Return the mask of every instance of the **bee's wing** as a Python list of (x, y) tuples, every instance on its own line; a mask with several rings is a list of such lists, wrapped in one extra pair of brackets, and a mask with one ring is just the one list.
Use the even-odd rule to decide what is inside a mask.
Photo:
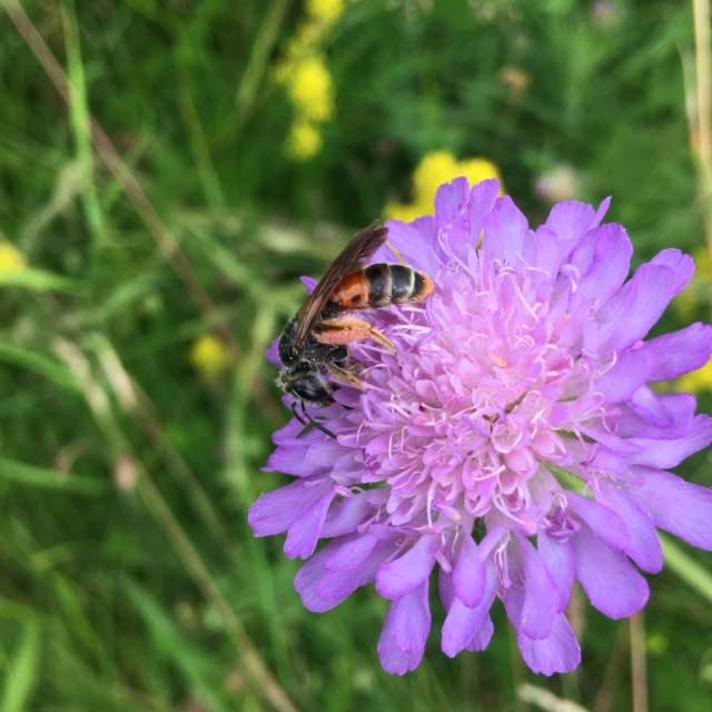
[(353, 267), (359, 260), (367, 258), (385, 242), (388, 230), (381, 223), (374, 223), (357, 234), (330, 266), (312, 293), (297, 314), (297, 328), (295, 338), (297, 347), (303, 346), (315, 323), (322, 311), (325, 304), (341, 280)]

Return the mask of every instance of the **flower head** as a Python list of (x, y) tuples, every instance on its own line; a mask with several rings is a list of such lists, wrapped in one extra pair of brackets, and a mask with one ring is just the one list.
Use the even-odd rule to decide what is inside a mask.
[(298, 119), (292, 126), (288, 137), (287, 144), (288, 151), (290, 156), (299, 161), (305, 161), (309, 160), (319, 153), (322, 145), (322, 137), (320, 132), (316, 125), (308, 120)]
[(674, 305), (680, 316), (687, 321), (691, 320), (697, 311), (709, 306), (712, 302), (712, 263), (710, 250), (706, 247), (696, 250), (693, 254), (695, 265), (695, 275), (688, 289), (681, 293), (674, 301)]
[(23, 254), (9, 242), (4, 241), (0, 241), (0, 274), (13, 274), (22, 271), (27, 267), (27, 262)]
[(676, 390), (688, 393), (698, 393), (706, 391), (712, 391), (712, 361), (708, 361), (706, 365), (699, 369), (685, 375), (676, 382)]
[[(610, 201), (595, 208), (573, 201), (558, 204), (536, 231), (493, 179), (471, 187), (462, 177), (439, 189), (434, 214), (409, 224), (390, 222), (389, 242), (412, 266), (433, 276), (438, 292), (422, 306), (371, 311), (367, 318), (398, 346), (395, 354), (367, 341), (349, 348), (364, 388), (339, 387), (334, 404), (313, 414), (323, 420), (336, 439), (292, 421), (275, 435), (276, 448), (265, 469), (290, 474), (293, 482), (258, 499), (248, 517), (257, 536), (287, 533), (284, 550), (288, 557), (309, 559), (296, 575), (295, 586), (307, 609), (322, 613), (338, 605), (360, 587), (370, 584), (391, 604), (377, 650), (386, 671), (400, 675), (419, 666), (431, 626), (429, 588), (435, 571), (445, 618), (440, 637), (443, 652), (451, 657), (464, 650), (485, 650), (493, 634), (490, 607), (500, 599), (514, 628), (522, 657), (533, 671), (546, 675), (571, 671), (580, 663), (580, 648), (565, 613), (577, 580), (595, 608), (611, 618), (629, 617), (645, 606), (650, 590), (640, 571), (657, 573), (664, 563), (656, 528), (669, 531), (693, 545), (712, 550), (712, 491), (686, 482), (667, 471), (712, 441), (712, 417), (695, 414), (696, 400), (690, 395), (656, 393), (650, 385), (701, 367), (712, 353), (712, 327), (698, 323), (672, 334), (645, 339), (669, 302), (692, 279), (693, 261), (675, 249), (664, 250), (628, 278), (633, 247), (622, 225), (602, 222)], [(373, 262), (396, 260), (386, 245), (371, 258)]]
[(190, 360), (192, 364), (200, 374), (209, 380), (214, 379), (222, 375), (229, 368), (231, 359), (229, 351), (223, 342), (219, 339), (212, 335), (203, 335), (194, 342), (190, 352)]
[(499, 171), (496, 165), (484, 158), (471, 158), (458, 161), (453, 154), (448, 151), (441, 150), (428, 153), (423, 157), (413, 173), (413, 200), (412, 204), (389, 203), (386, 207), (386, 213), (389, 218), (400, 220), (411, 221), (431, 212), (433, 208), (437, 191), (440, 186), (458, 176), (463, 176), (467, 178), (473, 183), (478, 183), (487, 179), (494, 178), (499, 179)]
[(345, 0), (307, 0), (306, 6), (308, 15), (316, 22), (323, 26), (327, 29), (336, 23), (344, 12), (345, 4)]
[(323, 57), (315, 54), (303, 58), (295, 63), (287, 80), (288, 90), (296, 112), (301, 117), (321, 122), (330, 118), (333, 112), (333, 90), (331, 77)]
[(558, 202), (571, 199), (578, 194), (580, 186), (580, 179), (578, 174), (572, 166), (565, 164), (560, 164), (553, 167), (548, 171), (543, 173), (537, 177), (534, 187), (536, 194), (541, 198), (552, 204)]

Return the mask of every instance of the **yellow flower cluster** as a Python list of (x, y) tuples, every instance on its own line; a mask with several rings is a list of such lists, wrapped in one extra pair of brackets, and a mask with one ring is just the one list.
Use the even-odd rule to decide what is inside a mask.
[(712, 296), (712, 265), (709, 252), (706, 248), (701, 248), (693, 254), (696, 269), (694, 279), (687, 289), (680, 294), (675, 300), (674, 305), (685, 321), (689, 321), (693, 319), (700, 305), (709, 304)]
[(712, 359), (703, 367), (693, 372), (683, 375), (676, 383), (676, 391), (686, 393), (699, 393), (705, 391), (712, 391)]
[(203, 335), (194, 342), (190, 352), (190, 362), (201, 375), (208, 380), (214, 380), (224, 374), (229, 368), (231, 363), (231, 359), (229, 351), (223, 342), (219, 339), (212, 335)]
[(501, 179), (497, 166), (484, 158), (472, 158), (459, 161), (449, 151), (437, 151), (426, 154), (415, 169), (412, 180), (413, 186), (413, 202), (406, 204), (389, 202), (385, 208), (386, 217), (406, 221), (411, 221), (419, 217), (432, 213), (436, 193), (439, 186), (458, 177), (464, 176), (473, 184), (492, 178)]
[(332, 117), (334, 109), (333, 82), (326, 63), (322, 45), (329, 31), (342, 15), (345, 4), (344, 0), (308, 0), (306, 4), (307, 19), (297, 31), (287, 47), (285, 58), (276, 69), (276, 78), (286, 89), (294, 109), (295, 116), (287, 142), (287, 149), (290, 156), (299, 161), (307, 161), (320, 152), (322, 146), (321, 125)]
[[(687, 321), (693, 320), (701, 304), (709, 304), (712, 293), (712, 266), (708, 249), (703, 248), (696, 251), (693, 255), (696, 269), (695, 277), (689, 287), (676, 298), (675, 305), (682, 317)], [(706, 391), (712, 391), (712, 361), (709, 361), (706, 365), (696, 371), (686, 374), (677, 380), (673, 385), (678, 392), (693, 393), (698, 393)]]
[(308, 15), (313, 23), (322, 26), (330, 27), (336, 23), (343, 13), (345, 5), (344, 0), (307, 0), (306, 6)]
[(3, 240), (0, 244), (0, 275), (6, 274), (10, 274), (22, 271), (27, 267), (27, 262), (23, 254), (9, 242)]

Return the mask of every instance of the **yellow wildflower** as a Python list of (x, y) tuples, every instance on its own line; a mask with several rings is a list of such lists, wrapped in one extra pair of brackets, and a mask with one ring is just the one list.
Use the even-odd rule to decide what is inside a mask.
[(317, 54), (299, 60), (295, 65), (288, 79), (288, 91), (297, 113), (300, 117), (317, 122), (325, 121), (330, 118), (333, 112), (333, 89), (331, 77), (323, 58)]
[[(291, 72), (296, 65), (299, 59), (305, 56), (317, 53), (321, 42), (324, 27), (318, 23), (313, 21), (305, 23), (298, 27), (295, 33), (289, 42), (285, 53), (287, 58), (282, 64), (287, 68), (287, 72)], [(283, 80), (278, 73), (278, 79), (283, 82)]]
[(686, 374), (676, 381), (676, 389), (678, 392), (691, 393), (698, 393), (712, 390), (712, 359), (705, 366), (693, 372)]
[(712, 265), (707, 248), (700, 248), (692, 254), (695, 264), (695, 276), (689, 287), (677, 296), (674, 302), (675, 308), (685, 321), (691, 321), (695, 316), (698, 306), (708, 304), (712, 296)]
[(3, 240), (0, 244), (0, 274), (9, 274), (19, 272), (23, 270), (27, 267), (27, 262), (23, 254), (15, 247), (11, 243)]
[(411, 222), (423, 216), (432, 212), (432, 210), (423, 210), (418, 204), (406, 204), (394, 202), (387, 202), (385, 209), (385, 214), (387, 218), (407, 222)]
[(502, 182), (501, 174), (497, 166), (489, 160), (482, 158), (465, 159), (459, 163), (458, 168), (459, 175), (465, 176), (472, 185), (490, 179), (496, 179)]
[(343, 13), (345, 6), (344, 0), (307, 0), (306, 8), (309, 16), (323, 25), (330, 26), (334, 24), (340, 17)]
[(287, 142), (287, 148), (290, 155), (295, 159), (301, 161), (306, 161), (312, 158), (320, 151), (322, 144), (321, 134), (316, 126), (308, 120), (296, 120), (292, 127)]
[(449, 151), (436, 151), (427, 154), (423, 157), (413, 173), (414, 203), (429, 210), (432, 208), (438, 187), (458, 176), (458, 165), (454, 156)]
[(447, 151), (435, 151), (425, 155), (416, 168), (413, 174), (413, 202), (409, 204), (387, 203), (385, 211), (388, 218), (410, 221), (418, 217), (432, 213), (437, 190), (441, 185), (458, 177), (465, 177), (473, 184), (492, 178), (501, 179), (497, 166), (484, 158), (474, 158), (457, 161), (453, 154)]
[(203, 335), (194, 342), (190, 352), (190, 361), (192, 364), (201, 375), (210, 380), (217, 378), (221, 375), (229, 368), (231, 359), (229, 351), (223, 342), (214, 336), (210, 335)]

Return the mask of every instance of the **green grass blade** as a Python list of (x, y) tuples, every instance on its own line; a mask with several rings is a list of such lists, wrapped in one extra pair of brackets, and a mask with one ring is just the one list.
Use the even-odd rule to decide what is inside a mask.
[(686, 583), (712, 603), (712, 574), (695, 561), (667, 536), (661, 535), (661, 541), (666, 562), (670, 569)]
[(209, 703), (210, 709), (217, 710), (225, 709), (225, 705), (215, 691), (215, 681), (211, 679), (211, 668), (209, 660), (204, 651), (187, 640), (185, 635), (174, 622), (170, 616), (166, 614), (158, 602), (137, 583), (127, 582), (126, 587), (128, 598), (146, 623), (158, 654), (174, 663), (190, 681), (199, 693), (200, 698)]
[(25, 369), (44, 378), (65, 390), (79, 392), (79, 384), (71, 372), (54, 359), (38, 352), (16, 345), (0, 339), (0, 361)]
[(53, 292), (76, 293), (79, 287), (78, 283), (68, 278), (57, 275), (47, 271), (33, 268), (26, 268), (24, 269), (10, 272), (0, 273), (0, 287), (15, 287), (28, 290), (34, 292)]
[(68, 0), (62, 4), (62, 13), (68, 68), (70, 100), (70, 121), (76, 145), (78, 160), (87, 179), (84, 183), (82, 193), (82, 203), (87, 220), (98, 242), (105, 242), (105, 229), (104, 220), (97, 193), (94, 178), (94, 157), (92, 143), (91, 117), (89, 112), (86, 81), (81, 51), (79, 29), (73, 0)]
[(106, 483), (97, 479), (34, 466), (6, 458), (0, 458), (0, 478), (22, 485), (44, 489), (88, 495), (99, 495), (106, 491)]
[(5, 712), (21, 712), (29, 708), (28, 703), (38, 678), (41, 643), (40, 627), (36, 621), (26, 622), (22, 638), (17, 649), (12, 658), (5, 679), (1, 708)]

